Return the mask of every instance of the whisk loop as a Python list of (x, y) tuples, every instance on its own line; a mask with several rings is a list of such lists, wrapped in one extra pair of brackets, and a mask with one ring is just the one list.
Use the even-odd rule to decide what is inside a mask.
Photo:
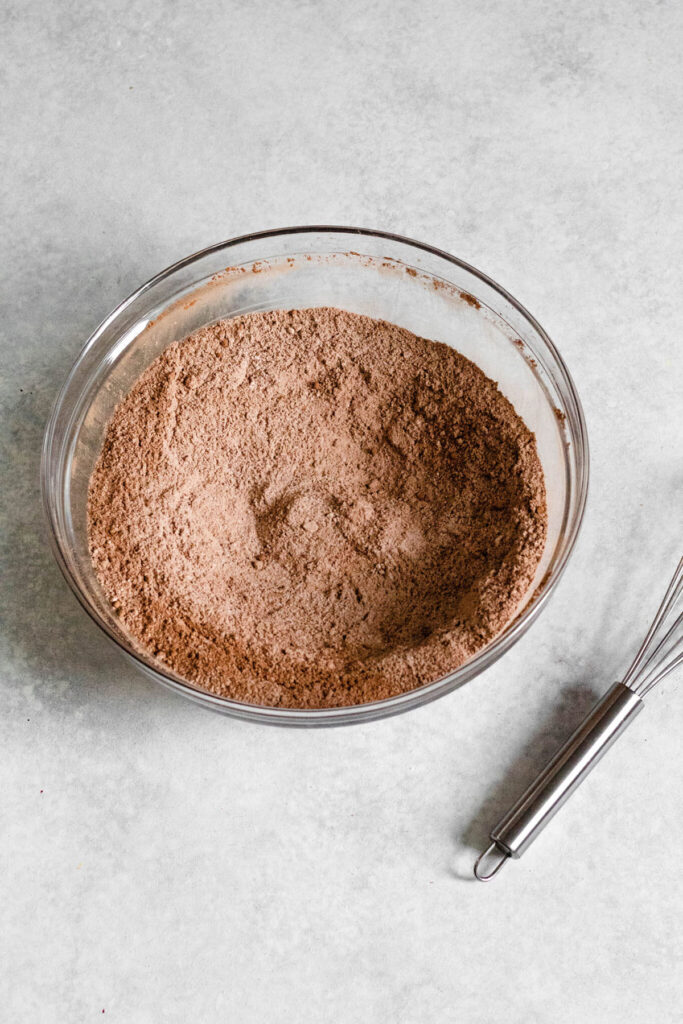
[(644, 696), (666, 676), (683, 662), (683, 608), (679, 608), (683, 602), (683, 557), (679, 563), (662, 602), (649, 630), (631, 666), (622, 682), (639, 695)]
[[(517, 858), (522, 855), (622, 732), (643, 708), (643, 697), (683, 662), (683, 557), (679, 563), (660, 606), (642, 644), (622, 681), (611, 687), (519, 800), (490, 833), (491, 845), (477, 860), (474, 870), (475, 877), (482, 881), (488, 881), (494, 877), (510, 857)], [(494, 853), (502, 858), (487, 872), (485, 867)]]

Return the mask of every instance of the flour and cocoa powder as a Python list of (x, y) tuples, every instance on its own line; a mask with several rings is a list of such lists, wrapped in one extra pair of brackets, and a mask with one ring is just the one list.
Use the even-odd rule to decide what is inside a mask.
[(547, 521), (544, 482), (534, 438), (510, 404), (479, 368), (448, 346), (423, 339), (394, 325), (330, 307), (253, 314), (213, 324), (164, 350), (116, 409), (90, 483), (88, 512), (91, 556), (99, 579), (130, 637), (176, 673), (211, 692), (254, 704), (307, 708), (341, 706), (386, 698), (434, 680), (453, 670), (493, 638), (514, 614), (533, 576), (544, 547)]

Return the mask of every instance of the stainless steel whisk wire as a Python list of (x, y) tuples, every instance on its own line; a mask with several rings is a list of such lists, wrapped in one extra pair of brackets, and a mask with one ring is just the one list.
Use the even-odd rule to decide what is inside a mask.
[[(683, 663), (683, 609), (679, 608), (683, 594), (683, 558), (681, 558), (663, 599), (642, 644), (622, 681), (614, 684), (593, 708), (568, 740), (541, 772), (516, 803), (490, 832), (491, 843), (475, 862), (474, 875), (479, 881), (490, 881), (510, 858), (519, 858), (540, 834), (559, 809), (592, 770), (609, 748), (644, 707), (643, 698), (668, 675)], [(488, 872), (483, 867), (485, 861), (495, 854), (499, 858)]]
[(623, 680), (624, 684), (643, 697), (666, 676), (683, 662), (683, 609), (678, 615), (659, 642), (656, 642), (656, 636), (674, 611), (683, 593), (683, 557), (679, 563), (655, 618), (641, 646)]

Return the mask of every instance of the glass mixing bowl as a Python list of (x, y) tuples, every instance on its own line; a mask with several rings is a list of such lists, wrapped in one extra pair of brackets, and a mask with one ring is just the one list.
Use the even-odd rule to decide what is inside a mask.
[[(304, 726), (358, 722), (399, 713), (445, 695), (483, 671), (515, 643), (544, 607), (572, 551), (584, 511), (588, 479), (588, 445), (582, 408), (566, 366), (545, 331), (517, 301), (491, 279), (461, 261), (431, 246), (383, 232), (341, 227), (313, 226), (260, 232), (215, 245), (178, 262), (143, 285), (113, 311), (86, 342), (58, 397), (44, 436), (42, 487), (53, 550), (64, 576), (88, 614), (141, 670), (158, 682), (208, 708), (253, 721)], [(419, 335), (451, 344), (493, 378), (535, 435), (546, 481), (549, 518), (547, 544), (535, 577), (514, 618), (490, 644), (450, 674), (407, 693), (386, 700), (351, 707), (305, 710), (249, 705), (204, 692), (136, 648), (123, 631), (93, 572), (87, 544), (86, 507), (88, 481), (113, 409), (143, 371), (168, 344), (215, 320), (255, 311), (331, 305), (396, 323)]]

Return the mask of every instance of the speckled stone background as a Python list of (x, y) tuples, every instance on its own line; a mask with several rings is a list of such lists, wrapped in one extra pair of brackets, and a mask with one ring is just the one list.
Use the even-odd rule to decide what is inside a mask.
[[(681, 730), (683, 679), (667, 680), (638, 721), (529, 854), (487, 888), (470, 881), (471, 862), (488, 829), (603, 689), (623, 670), (683, 546), (682, 84), (683, 8), (677, 1), (485, 2), (159, 2), (8, 2), (2, 6), (2, 319), (2, 529), (0, 1015), (6, 1022), (212, 1022), (324, 1024), (670, 1022), (683, 1020), (680, 852), (683, 842)], [(244, 725), (206, 713), (138, 677), (78, 608), (47, 551), (38, 486), (40, 437), (58, 387), (87, 335), (122, 297), (166, 264), (209, 243), (250, 230), (310, 222), (351, 223), (405, 233), (451, 251), (492, 275), (533, 311), (561, 347), (584, 401), (592, 447), (592, 484), (585, 527), (568, 571), (540, 621), (494, 669), (446, 699), (401, 718), (346, 730), (302, 733)]]

